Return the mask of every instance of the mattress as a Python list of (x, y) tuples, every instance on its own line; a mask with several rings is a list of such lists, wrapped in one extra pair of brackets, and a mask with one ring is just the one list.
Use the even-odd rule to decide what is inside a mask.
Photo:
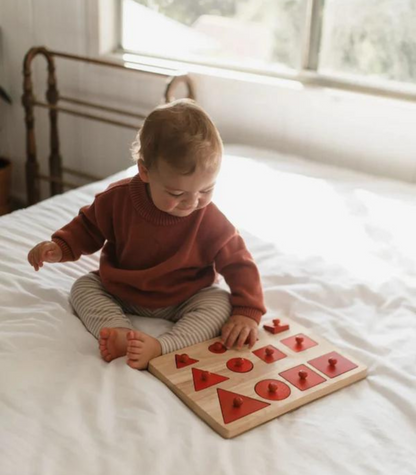
[[(107, 364), (99, 356), (97, 343), (73, 313), (67, 298), (74, 279), (97, 268), (99, 255), (85, 256), (73, 263), (46, 265), (37, 273), (27, 263), (27, 252), (38, 242), (46, 240), (110, 183), (135, 173), (134, 166), (105, 180), (48, 199), (34, 206), (0, 217), (0, 475), (123, 474), (283, 474), (416, 474), (416, 264), (416, 188), (411, 185), (336, 168), (271, 151), (229, 145), (213, 200), (239, 229), (260, 269), (268, 312), (262, 321), (287, 315), (368, 366), (368, 378), (261, 425), (229, 441), (222, 438), (182, 403), (166, 386), (148, 372), (132, 370), (121, 357)], [(172, 323), (136, 317), (134, 326), (155, 336), (167, 331)]]

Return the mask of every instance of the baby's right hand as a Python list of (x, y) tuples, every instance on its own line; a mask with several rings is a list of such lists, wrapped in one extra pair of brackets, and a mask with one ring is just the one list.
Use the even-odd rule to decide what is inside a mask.
[(38, 244), (29, 252), (28, 257), (28, 261), (35, 269), (37, 272), (41, 266), (42, 267), (44, 262), (53, 263), (59, 262), (62, 257), (62, 250), (55, 242), (51, 241), (46, 241)]

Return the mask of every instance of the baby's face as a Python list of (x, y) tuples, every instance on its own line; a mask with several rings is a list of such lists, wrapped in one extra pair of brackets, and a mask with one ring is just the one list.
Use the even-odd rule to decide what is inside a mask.
[(177, 217), (186, 217), (196, 210), (203, 208), (211, 202), (216, 179), (219, 172), (219, 165), (216, 169), (202, 170), (197, 169), (192, 175), (182, 175), (163, 160), (159, 160), (157, 167), (148, 171), (139, 166), (142, 180), (148, 184), (151, 198), (155, 206), (160, 210)]

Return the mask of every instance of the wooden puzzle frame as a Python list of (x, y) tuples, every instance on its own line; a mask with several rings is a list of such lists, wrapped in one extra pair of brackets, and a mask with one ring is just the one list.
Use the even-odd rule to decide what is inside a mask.
[(322, 338), (313, 334), (297, 322), (285, 317), (265, 325), (259, 332), (259, 338), (253, 348), (240, 350), (233, 349), (224, 351), (218, 338), (189, 347), (181, 351), (164, 355), (151, 361), (148, 370), (164, 383), (200, 417), (224, 438), (231, 438), (317, 399), (332, 393), (366, 377), (367, 368), (352, 357)]

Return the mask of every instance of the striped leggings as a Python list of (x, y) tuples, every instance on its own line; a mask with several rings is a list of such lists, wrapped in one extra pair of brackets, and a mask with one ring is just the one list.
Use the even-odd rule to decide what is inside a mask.
[(215, 285), (203, 289), (181, 304), (173, 306), (155, 309), (149, 309), (125, 302), (106, 291), (98, 275), (90, 273), (76, 280), (71, 290), (70, 301), (77, 315), (89, 332), (98, 339), (100, 330), (105, 327), (118, 327), (135, 329), (127, 314), (165, 319), (174, 322), (172, 329), (157, 338), (162, 346), (162, 355), (188, 346), (208, 340), (219, 335), (222, 327), (231, 314), (230, 294), (224, 290)]

